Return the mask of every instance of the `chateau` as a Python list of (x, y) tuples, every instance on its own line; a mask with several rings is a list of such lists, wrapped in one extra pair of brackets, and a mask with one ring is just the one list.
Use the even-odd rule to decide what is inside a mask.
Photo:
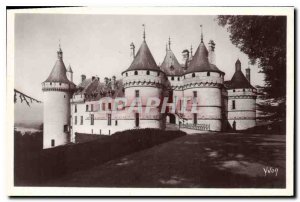
[[(100, 135), (110, 135), (116, 132), (131, 129), (148, 128), (171, 129), (183, 130), (189, 133), (208, 131), (243, 130), (256, 126), (256, 90), (250, 83), (250, 69), (246, 68), (246, 77), (242, 71), (241, 63), (238, 59), (235, 64), (235, 72), (230, 81), (224, 81), (224, 73), (215, 64), (215, 42), (210, 39), (207, 50), (204, 42), (202, 31), (199, 45), (195, 53), (191, 50), (184, 50), (182, 54), (184, 58), (184, 64), (180, 64), (172, 51), (170, 39), (166, 47), (166, 54), (162, 63), (158, 66), (148, 47), (144, 29), (143, 40), (136, 54), (135, 45), (131, 42), (132, 64), (121, 73), (122, 77), (118, 79), (114, 76), (101, 81), (99, 77), (86, 78), (85, 74), (81, 76), (81, 82), (77, 86), (73, 82), (73, 72), (70, 65), (67, 69), (63, 61), (63, 53), (60, 47), (57, 53), (58, 58), (49, 76), (42, 84), (42, 88), (44, 96), (44, 148), (48, 148), (66, 144), (70, 142), (75, 142), (75, 134), (80, 133)], [(191, 98), (196, 100), (192, 105), (197, 110), (184, 112), (180, 110), (184, 105), (183, 98)], [(166, 103), (155, 103), (155, 99), (149, 102), (149, 98), (166, 98), (168, 98)], [(131, 103), (138, 98), (139, 106)]]

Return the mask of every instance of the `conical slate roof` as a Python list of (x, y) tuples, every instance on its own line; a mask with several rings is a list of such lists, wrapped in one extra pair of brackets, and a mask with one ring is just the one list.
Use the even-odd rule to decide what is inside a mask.
[(130, 66), (127, 70), (127, 71), (134, 70), (154, 70), (158, 71), (160, 70), (155, 61), (147, 45), (146, 41), (143, 41), (131, 65)]
[(58, 58), (49, 76), (48, 77), (45, 82), (53, 82), (68, 83), (66, 84), (73, 83), (69, 81), (66, 75), (66, 71), (67, 71), (62, 58), (62, 52), (60, 48), (58, 52), (57, 51), (58, 57)]
[(232, 89), (249, 88), (254, 88), (249, 82), (245, 76), (244, 75), (242, 71), (236, 71), (233, 76), (228, 86), (228, 89)]
[(209, 63), (208, 56), (208, 52), (206, 47), (202, 40), (196, 51), (192, 59), (186, 72), (186, 73), (199, 72), (207, 72), (205, 71), (214, 72), (222, 72), (216, 66)]
[(167, 75), (182, 75), (183, 73), (183, 69), (179, 63), (176, 57), (172, 51), (171, 49), (170, 49), (166, 51), (166, 54), (163, 63), (161, 65), (161, 70)]

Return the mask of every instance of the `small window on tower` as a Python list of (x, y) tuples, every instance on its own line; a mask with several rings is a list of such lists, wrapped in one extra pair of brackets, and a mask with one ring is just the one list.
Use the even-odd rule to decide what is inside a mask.
[(178, 77), (177, 80), (180, 81), (180, 77)]
[(118, 120), (115, 120), (115, 125), (118, 125)]
[(108, 116), (108, 124), (110, 127), (111, 123), (111, 114), (107, 114)]
[(111, 103), (108, 103), (108, 109), (111, 110)]
[(193, 91), (193, 96), (196, 97), (197, 97), (197, 91)]
[(138, 75), (138, 71), (136, 71), (135, 70), (134, 75)]
[(135, 97), (139, 97), (140, 95), (139, 94), (139, 90), (135, 90)]
[(236, 109), (236, 104), (234, 99), (232, 102), (232, 109)]
[(54, 147), (55, 145), (55, 140), (53, 138), (51, 141), (51, 147)]
[(149, 69), (146, 73), (148, 76), (150, 73)]
[(86, 111), (88, 111), (88, 107), (89, 108), (87, 104), (86, 106)]
[(160, 72), (157, 72), (157, 76), (160, 76)]
[(75, 113), (77, 113), (77, 104), (75, 104)]
[(68, 125), (64, 125), (64, 132), (68, 132)]
[(58, 84), (61, 86), (61, 83)]
[(81, 116), (80, 124), (83, 125), (83, 116)]
[(91, 111), (93, 111), (93, 104), (91, 104)]
[(243, 92), (245, 92), (245, 89), (243, 89)]
[(75, 116), (74, 119), (74, 124), (77, 125), (77, 116)]
[(128, 73), (126, 73), (126, 78), (128, 75)]
[(210, 76), (210, 72), (207, 72), (207, 76)]
[(174, 79), (173, 75), (171, 78), (172, 82)]
[(193, 72), (192, 77), (195, 77), (195, 73), (194, 74)]
[(52, 82), (50, 82), (50, 85), (52, 85)]
[(233, 89), (233, 92), (235, 92), (235, 89)]

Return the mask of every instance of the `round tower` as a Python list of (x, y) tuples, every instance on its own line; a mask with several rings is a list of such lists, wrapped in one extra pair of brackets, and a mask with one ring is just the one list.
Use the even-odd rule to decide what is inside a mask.
[[(230, 125), (233, 130), (244, 130), (256, 126), (256, 90), (250, 83), (243, 73), (241, 69), (241, 63), (239, 59), (235, 62), (235, 72), (229, 84), (227, 89), (228, 97), (228, 121)], [(250, 68), (247, 72), (249, 79), (250, 77)]]
[(59, 45), (59, 49), (57, 52), (57, 60), (48, 78), (42, 83), (42, 87), (44, 99), (44, 106), (43, 122), (44, 126), (43, 131), (43, 147), (44, 149), (66, 144), (70, 141), (70, 99), (75, 88), (75, 84), (68, 79), (66, 73), (67, 71), (64, 64), (63, 59), (63, 53)]
[(194, 109), (196, 109), (196, 112), (191, 110), (183, 114), (188, 124), (196, 126), (198, 129), (208, 131), (222, 131), (222, 109), (223, 105), (222, 100), (222, 89), (224, 78), (225, 73), (221, 71), (213, 64), (209, 63), (209, 58), (208, 51), (203, 41), (202, 28), (201, 30), (201, 41), (191, 61), (187, 70), (184, 74), (183, 86), (184, 92), (184, 97), (193, 99), (194, 105)]
[[(128, 129), (137, 128), (162, 128), (163, 124), (163, 121), (159, 106), (152, 108), (149, 113), (145, 111), (147, 107), (153, 106), (148, 100), (152, 98), (157, 98), (161, 99), (163, 91), (163, 80), (165, 77), (164, 73), (160, 70), (155, 61), (152, 55), (146, 42), (145, 29), (144, 30), (143, 37), (143, 41), (136, 55), (133, 56), (133, 60), (129, 68), (123, 72), (122, 71), (124, 90), (125, 88), (125, 96), (127, 100), (126, 110), (126, 115), (128, 118), (127, 125)], [(135, 105), (134, 109), (131, 107)], [(129, 108), (133, 109), (134, 110), (129, 110)], [(138, 101), (141, 104), (137, 104)]]

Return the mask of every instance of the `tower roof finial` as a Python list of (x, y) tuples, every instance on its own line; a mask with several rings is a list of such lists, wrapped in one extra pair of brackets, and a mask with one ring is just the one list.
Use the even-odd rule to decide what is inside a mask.
[(142, 24), (143, 28), (143, 40), (145, 41), (146, 36), (145, 31), (145, 24)]
[(171, 40), (169, 35), (169, 42), (168, 40), (169, 50), (171, 50)]
[(201, 42), (203, 42), (203, 28), (202, 24), (200, 25), (201, 31)]

